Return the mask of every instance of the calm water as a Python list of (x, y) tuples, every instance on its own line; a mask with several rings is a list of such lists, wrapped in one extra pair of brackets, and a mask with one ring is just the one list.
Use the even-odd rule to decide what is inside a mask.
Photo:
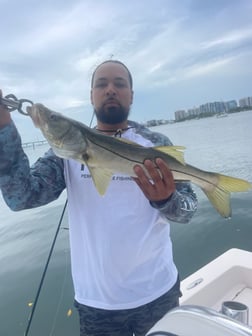
[[(0, 336), (22, 336), (25, 330), (31, 309), (28, 303), (33, 302), (63, 207), (66, 197), (65, 192), (57, 201), (41, 208), (14, 213), (9, 210), (0, 196), (0, 277)], [(231, 115), (226, 118), (210, 118), (154, 127), (154, 130), (167, 134), (176, 145), (186, 145), (185, 157), (187, 162), (200, 168), (240, 177), (252, 181), (252, 134), (251, 130), (252, 120), (252, 112), (244, 112)], [(191, 223), (186, 225), (171, 223), (171, 233), (174, 244), (174, 256), (182, 279), (212, 259), (232, 247), (246, 249), (252, 251), (252, 192), (232, 195), (233, 218), (229, 220), (222, 219), (216, 212), (199, 189), (195, 188), (199, 199), (199, 208)], [(29, 335), (44, 336), (50, 335), (61, 336), (78, 335), (78, 319), (73, 307), (73, 293), (69, 263), (69, 252), (67, 222), (64, 218), (42, 291)], [(32, 162), (45, 151), (47, 147), (39, 147), (35, 150), (26, 150)], [(67, 314), (69, 309), (73, 309), (73, 314), (69, 318)]]

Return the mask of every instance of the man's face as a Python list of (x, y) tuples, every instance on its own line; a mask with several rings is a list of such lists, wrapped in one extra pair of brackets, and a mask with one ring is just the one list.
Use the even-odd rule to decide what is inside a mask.
[(103, 64), (99, 66), (95, 73), (93, 81), (93, 86), (91, 90), (91, 102), (94, 107), (97, 119), (102, 123), (109, 124), (118, 124), (123, 122), (127, 120), (132, 102), (133, 96), (133, 92), (130, 86), (129, 75), (126, 69), (120, 64), (109, 62)]

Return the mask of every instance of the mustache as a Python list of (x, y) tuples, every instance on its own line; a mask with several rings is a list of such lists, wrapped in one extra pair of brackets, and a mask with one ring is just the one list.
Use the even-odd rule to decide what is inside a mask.
[(111, 98), (107, 98), (104, 102), (103, 105), (108, 104), (106, 103), (114, 102), (118, 104), (119, 105), (121, 105), (119, 101), (115, 98), (109, 97)]

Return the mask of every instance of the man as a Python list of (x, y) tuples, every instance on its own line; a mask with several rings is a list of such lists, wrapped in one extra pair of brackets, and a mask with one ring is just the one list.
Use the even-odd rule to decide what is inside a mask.
[[(155, 163), (147, 159), (144, 164), (152, 180), (148, 179), (143, 169), (137, 164), (134, 168), (137, 178), (132, 178), (118, 174), (112, 177), (111, 182), (105, 195), (100, 197), (94, 186), (87, 167), (77, 162), (59, 158), (50, 150), (30, 168), (27, 158), (22, 149), (20, 138), (8, 112), (0, 105), (0, 185), (4, 199), (11, 209), (18, 210), (40, 206), (56, 199), (65, 187), (67, 188), (72, 272), (75, 294), (75, 305), (79, 311), (81, 336), (133, 336), (142, 336), (168, 311), (179, 304), (180, 284), (177, 270), (173, 260), (168, 220), (184, 223), (188, 222), (196, 211), (197, 199), (189, 183), (175, 183), (169, 167), (159, 158)], [(119, 61), (110, 60), (104, 62), (97, 67), (93, 74), (91, 86), (91, 100), (97, 119), (97, 131), (112, 136), (120, 136), (145, 146), (164, 145), (171, 145), (170, 140), (163, 135), (153, 132), (135, 122), (127, 121), (133, 98), (133, 84), (132, 77), (127, 67)]]

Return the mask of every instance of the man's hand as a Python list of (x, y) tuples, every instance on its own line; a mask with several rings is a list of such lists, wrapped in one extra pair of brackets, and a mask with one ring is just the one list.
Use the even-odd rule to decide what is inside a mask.
[(145, 160), (144, 164), (145, 168), (148, 172), (148, 173), (152, 180), (149, 179), (144, 170), (141, 166), (137, 165), (134, 167), (134, 171), (137, 176), (138, 177), (134, 179), (143, 192), (147, 199), (154, 202), (162, 201), (167, 199), (173, 194), (176, 189), (174, 179), (172, 173), (165, 162), (162, 159), (158, 158), (155, 161), (156, 165), (150, 160)]
[[(10, 113), (5, 106), (0, 104), (0, 128), (2, 128), (11, 122), (11, 118)], [(0, 98), (2, 98), (2, 92), (0, 89)]]

